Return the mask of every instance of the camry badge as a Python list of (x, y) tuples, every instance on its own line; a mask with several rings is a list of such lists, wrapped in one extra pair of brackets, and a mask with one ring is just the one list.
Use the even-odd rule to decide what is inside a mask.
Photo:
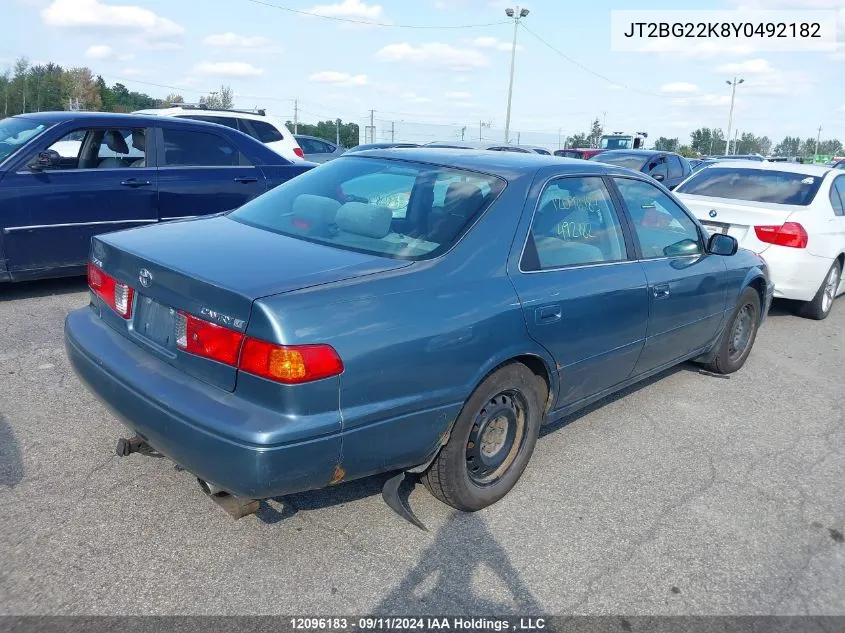
[(142, 268), (139, 272), (139, 281), (143, 287), (148, 288), (152, 285), (153, 280), (153, 276), (151, 272), (145, 268)]
[(716, 210), (710, 210), (709, 213), (709, 217), (714, 218), (718, 215), (717, 214)]

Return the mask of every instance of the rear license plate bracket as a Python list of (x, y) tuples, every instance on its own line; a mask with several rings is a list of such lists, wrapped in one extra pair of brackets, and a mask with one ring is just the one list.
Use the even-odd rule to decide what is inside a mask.
[(150, 297), (139, 294), (136, 305), (136, 314), (134, 322), (134, 329), (141, 337), (154, 344), (169, 350), (175, 349), (175, 323), (176, 311), (172, 308), (159, 303)]

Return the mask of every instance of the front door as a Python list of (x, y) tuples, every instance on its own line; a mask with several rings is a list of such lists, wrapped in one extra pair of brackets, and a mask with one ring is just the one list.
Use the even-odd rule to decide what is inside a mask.
[(706, 254), (703, 237), (694, 221), (682, 207), (655, 185), (638, 179), (615, 177), (614, 181), (630, 218), (642, 263), (648, 282), (650, 311), (647, 339), (635, 372), (639, 374), (664, 366), (703, 348), (715, 338), (726, 308), (727, 286), (726, 263), (723, 257)]
[[(156, 222), (158, 216), (155, 166), (147, 163), (146, 140), (149, 129), (114, 129), (94, 127), (77, 129), (58, 138), (45, 139), (3, 180), (4, 196), (9, 203), (4, 220), (4, 242), (11, 278), (23, 278), (50, 270), (75, 269), (86, 264), (92, 235)], [(60, 165), (35, 172), (27, 167), (38, 152), (47, 149), (57, 150), (61, 157)]]
[(160, 220), (169, 220), (226, 212), (237, 208), (267, 190), (265, 180), (261, 171), (226, 138), (211, 131), (199, 131), (169, 126), (163, 121), (159, 139), (159, 198)]
[(645, 273), (633, 256), (633, 246), (614, 205), (605, 180), (599, 176), (558, 178), (547, 184), (540, 197), (524, 249), (510, 273), (522, 306), (530, 335), (551, 353), (560, 371), (559, 407), (574, 403), (622, 382), (631, 374), (644, 343), (649, 305)]

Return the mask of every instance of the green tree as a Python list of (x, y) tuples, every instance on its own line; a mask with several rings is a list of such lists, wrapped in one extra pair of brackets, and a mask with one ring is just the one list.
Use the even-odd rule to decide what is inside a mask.
[(801, 141), (799, 137), (786, 136), (780, 143), (775, 146), (774, 150), (774, 154), (778, 156), (798, 156), (800, 152)]
[[(339, 131), (340, 145), (344, 147), (351, 147), (358, 144), (359, 134), (359, 126), (355, 123), (348, 123), (344, 124), (341, 120), (339, 127), (337, 121), (327, 120), (312, 124), (298, 123), (298, 133), (304, 135), (313, 136), (327, 140), (333, 143), (337, 142), (338, 133)], [(293, 121), (286, 121), (287, 128), (293, 131), (294, 127)]]
[(10, 74), (10, 70), (6, 69), (0, 76), (0, 100), (1, 98), (0, 105), (3, 109), (3, 116), (6, 117), (9, 113), (9, 92), (11, 88)]
[(700, 155), (692, 149), (689, 145), (684, 145), (679, 147), (676, 151), (683, 156), (687, 158), (694, 158)]
[(588, 136), (588, 142), (590, 147), (597, 148), (599, 144), (601, 137), (603, 134), (603, 128), (600, 119), (596, 118), (592, 123), (590, 132)]
[(164, 98), (163, 103), (164, 105), (175, 104), (184, 104), (184, 99), (181, 94), (175, 93), (170, 93)]
[(660, 151), (677, 152), (680, 144), (678, 138), (667, 138), (661, 136), (655, 141), (654, 145), (654, 149)]
[(234, 107), (234, 92), (230, 85), (221, 85), (220, 94), (220, 99), (221, 107), (225, 109), (230, 109)]
[(589, 147), (589, 142), (587, 134), (580, 133), (570, 136), (568, 142), (568, 147), (573, 148), (585, 148)]

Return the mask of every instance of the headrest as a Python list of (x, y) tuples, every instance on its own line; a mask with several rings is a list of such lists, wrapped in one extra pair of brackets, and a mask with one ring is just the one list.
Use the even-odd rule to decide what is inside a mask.
[(300, 194), (294, 201), (292, 208), (293, 215), (297, 218), (314, 222), (320, 224), (326, 225), (334, 223), (337, 212), (341, 205), (337, 200), (327, 197), (309, 194)]
[(444, 202), (447, 205), (459, 201), (467, 200), (475, 196), (482, 195), (481, 189), (477, 186), (471, 183), (465, 182), (455, 182), (450, 184), (447, 190)]
[(132, 131), (132, 143), (134, 148), (140, 151), (144, 152), (146, 151), (145, 144), (145, 131), (143, 130), (137, 129)]
[(347, 202), (338, 209), (335, 222), (340, 230), (358, 235), (379, 239), (385, 237), (390, 231), (392, 219), (392, 211), (388, 208), (360, 202)]
[(104, 139), (107, 145), (110, 150), (120, 154), (128, 154), (129, 150), (125, 140), (117, 131), (111, 130), (105, 133)]

